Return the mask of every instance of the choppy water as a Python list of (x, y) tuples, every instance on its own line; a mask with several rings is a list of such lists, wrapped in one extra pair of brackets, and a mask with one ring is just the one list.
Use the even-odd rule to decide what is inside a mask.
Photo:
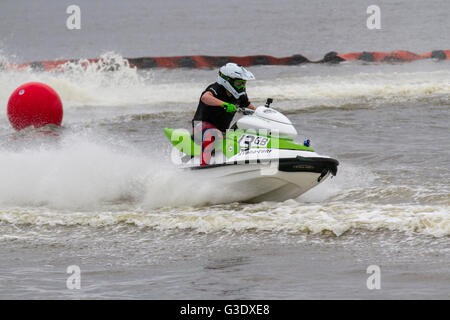
[[(94, 63), (86, 71), (69, 64), (64, 73), (0, 71), (0, 105), (5, 106), (12, 91), (25, 82), (41, 80), (59, 92), (64, 104), (64, 121), (56, 137), (30, 130), (16, 134), (4, 115), (0, 120), (0, 298), (169, 298), (223, 299), (394, 298), (449, 298), (450, 176), (449, 127), (450, 62), (419, 61), (414, 63), (381, 65), (357, 63), (279, 67), (251, 67), (257, 79), (248, 84), (249, 97), (258, 105), (268, 98), (295, 123), (300, 138), (309, 137), (317, 151), (340, 160), (338, 175), (298, 198), (281, 203), (265, 202), (257, 204), (219, 203), (220, 185), (196, 181), (194, 174), (177, 172), (169, 160), (170, 149), (161, 130), (165, 127), (188, 127), (202, 89), (216, 79), (216, 70), (163, 70), (137, 71), (125, 65), (117, 72), (103, 72)], [(164, 31), (182, 40), (175, 49), (171, 40), (160, 38), (156, 13), (169, 9), (181, 14), (181, 4), (133, 2), (133, 6), (113, 2), (125, 12), (117, 39), (105, 45), (106, 28), (89, 29), (89, 19), (72, 41), (95, 39), (82, 47), (68, 44), (53, 20), (46, 22), (51, 34), (32, 37), (30, 30), (17, 24), (13, 14), (31, 9), (9, 1), (0, 3), (0, 16), (11, 13), (0, 21), (1, 60), (24, 61), (79, 56), (121, 60), (122, 56), (162, 54), (235, 54), (266, 53), (281, 56), (299, 52), (318, 57), (332, 49), (341, 51), (410, 49), (417, 52), (449, 48), (442, 32), (449, 23), (442, 8), (449, 5), (444, 1), (433, 1), (440, 9), (423, 2), (379, 3), (389, 7), (381, 36), (365, 30), (365, 6), (346, 1), (328, 17), (338, 25), (334, 30), (320, 20), (322, 6), (301, 2), (268, 3), (270, 10), (259, 10), (246, 4), (237, 16), (245, 14), (249, 26), (261, 25), (274, 14), (285, 14), (285, 22), (277, 21), (273, 27), (280, 46), (268, 46), (267, 33), (252, 30), (242, 34), (248, 46), (232, 51), (230, 33), (209, 20), (220, 15), (218, 7), (201, 6), (211, 14), (202, 22), (194, 23), (195, 6), (184, 12), (188, 29), (180, 34), (177, 14), (165, 18)], [(88, 9), (85, 16), (98, 15), (98, 26), (116, 15), (97, 4), (79, 3)], [(81, 290), (66, 289), (67, 266), (78, 265), (81, 270)], [(378, 265), (381, 269), (381, 290), (367, 290), (367, 266)], [(316, 18), (313, 36), (309, 19), (290, 20), (286, 8), (300, 5), (302, 13)], [(149, 19), (140, 18), (139, 28), (147, 30), (148, 44), (136, 37), (134, 11), (148, 12)], [(300, 51), (290, 30), (302, 30), (296, 37), (311, 44)], [(361, 5), (361, 27), (349, 38), (347, 30), (358, 23), (355, 17)], [(52, 6), (43, 1), (34, 2), (56, 15), (64, 5)], [(418, 17), (421, 28), (408, 29), (407, 15)], [(33, 48), (19, 41), (19, 36), (42, 40)], [(205, 27), (224, 35), (200, 46), (209, 35)], [(334, 39), (336, 48), (324, 44), (324, 39)], [(352, 11), (350, 26), (342, 21)], [(335, 6), (333, 1), (320, 1), (321, 5)], [(425, 17), (436, 17), (426, 24)], [(8, 18), (10, 27), (3, 28)]]

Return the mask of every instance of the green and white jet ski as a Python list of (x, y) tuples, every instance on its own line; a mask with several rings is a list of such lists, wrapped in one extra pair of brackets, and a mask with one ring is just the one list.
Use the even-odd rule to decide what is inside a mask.
[(224, 138), (215, 140), (214, 151), (208, 165), (200, 166), (201, 146), (195, 143), (189, 131), (185, 129), (178, 129), (164, 128), (165, 134), (174, 147), (172, 154), (172, 160), (182, 168), (196, 171), (200, 179), (220, 179), (221, 185), (228, 185), (233, 188), (235, 197), (233, 201), (253, 202), (268, 201), (282, 201), (295, 198), (321, 183), (331, 175), (336, 175), (339, 162), (335, 159), (317, 154), (313, 148), (294, 142), (297, 132), (289, 119), (281, 113), (270, 107), (272, 99), (268, 99), (265, 106), (259, 106), (256, 110), (246, 109), (238, 110), (243, 114), (226, 133)]

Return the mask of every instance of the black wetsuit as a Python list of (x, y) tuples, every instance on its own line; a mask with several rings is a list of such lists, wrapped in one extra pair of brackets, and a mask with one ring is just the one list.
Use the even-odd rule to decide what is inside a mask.
[[(225, 108), (221, 106), (211, 106), (206, 104), (202, 102), (200, 97), (199, 105), (192, 121), (194, 127), (194, 122), (200, 121), (207, 122), (211, 124), (224, 133), (228, 129), (231, 122), (234, 116), (235, 112), (226, 112)], [(212, 93), (214, 97), (225, 102), (231, 103), (241, 107), (246, 108), (251, 104), (246, 94), (240, 96), (238, 100), (232, 95), (228, 95), (226, 89), (221, 85), (216, 82), (210, 85), (202, 92), (201, 96), (208, 91)]]

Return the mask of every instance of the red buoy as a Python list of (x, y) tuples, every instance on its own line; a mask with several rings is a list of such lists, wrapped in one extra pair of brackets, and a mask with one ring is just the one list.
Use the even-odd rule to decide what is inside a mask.
[(19, 87), (13, 92), (8, 101), (7, 112), (8, 118), (11, 124), (17, 131), (32, 125), (37, 128), (50, 124), (61, 125), (63, 114), (63, 109), (61, 100), (58, 94), (52, 88), (45, 84), (36, 82), (30, 82)]

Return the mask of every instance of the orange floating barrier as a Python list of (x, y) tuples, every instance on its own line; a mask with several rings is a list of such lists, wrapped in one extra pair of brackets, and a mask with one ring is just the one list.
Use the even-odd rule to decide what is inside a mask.
[[(299, 54), (279, 58), (267, 55), (235, 56), (214, 56), (198, 55), (188, 56), (154, 57), (126, 58), (130, 66), (138, 69), (159, 68), (212, 68), (219, 67), (229, 62), (233, 62), (246, 67), (258, 65), (297, 65), (307, 63), (337, 63), (345, 61), (388, 62), (405, 62), (426, 59), (446, 60), (450, 59), (450, 50), (435, 50), (422, 54), (418, 54), (404, 50), (398, 50), (391, 52), (365, 51), (340, 54), (333, 51), (326, 54), (324, 58), (318, 61), (312, 61), (305, 57)], [(39, 71), (47, 71), (56, 70), (66, 63), (71, 62), (87, 67), (89, 63), (99, 63), (102, 59), (94, 59), (42, 61), (19, 64), (0, 63), (0, 70), (22, 70), (29, 68)], [(105, 70), (112, 71), (117, 70), (116, 66), (114, 65)], [(100, 65), (99, 68), (103, 67), (105, 65)], [(105, 60), (105, 64), (109, 63)]]
[(422, 59), (420, 55), (407, 51), (401, 50), (397, 50), (399, 51), (393, 51), (391, 54), (392, 57), (396, 59), (398, 59), (402, 61), (412, 61)]
[(346, 61), (349, 61), (358, 60), (361, 54), (362, 53), (349, 53), (345, 54), (338, 54), (337, 56)]
[(443, 60), (450, 59), (450, 50), (436, 50), (434, 51), (428, 52), (422, 55), (425, 58), (430, 58), (439, 60)]

